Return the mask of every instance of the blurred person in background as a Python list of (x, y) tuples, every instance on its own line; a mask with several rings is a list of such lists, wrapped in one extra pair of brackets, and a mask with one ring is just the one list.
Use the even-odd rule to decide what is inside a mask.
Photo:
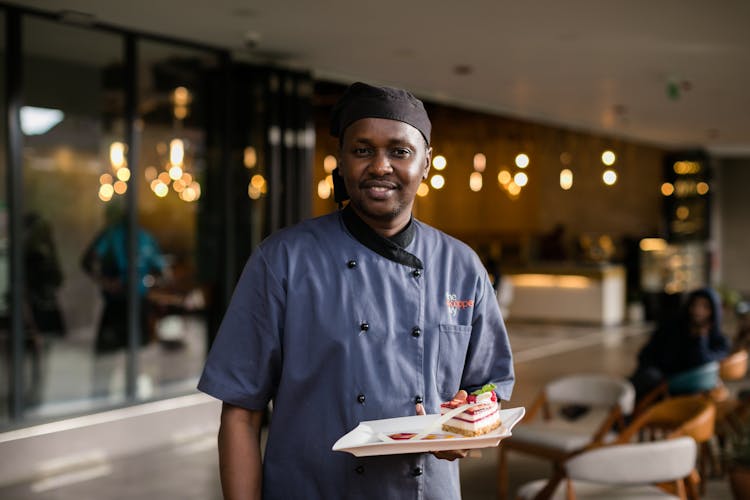
[[(127, 228), (126, 219), (121, 208), (114, 204), (107, 207), (107, 225), (94, 239), (86, 250), (82, 259), (82, 267), (99, 286), (104, 302), (104, 308), (99, 324), (95, 346), (95, 351), (99, 354), (111, 352), (126, 348), (128, 344), (127, 319), (127, 285), (129, 269), (127, 241)], [(153, 236), (142, 228), (138, 228), (137, 239), (138, 296), (141, 302), (139, 328), (141, 345), (146, 344), (150, 339), (151, 334), (147, 319), (149, 303), (146, 299), (148, 289), (154, 286), (157, 279), (165, 274), (165, 262), (158, 244)]]
[(689, 293), (680, 312), (674, 319), (662, 322), (638, 355), (638, 366), (631, 378), (639, 399), (671, 376), (700, 366), (713, 361), (719, 361), (728, 355), (730, 350), (730, 342), (721, 329), (721, 303), (718, 295), (712, 288), (703, 288)]

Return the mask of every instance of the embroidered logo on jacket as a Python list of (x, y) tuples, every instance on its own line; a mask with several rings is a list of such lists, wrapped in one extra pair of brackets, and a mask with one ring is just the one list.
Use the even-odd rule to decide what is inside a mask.
[(463, 310), (464, 309), (472, 308), (474, 305), (474, 300), (469, 299), (467, 300), (457, 299), (457, 296), (455, 294), (447, 293), (446, 295), (447, 299), (446, 302), (451, 316), (456, 316), (459, 309)]

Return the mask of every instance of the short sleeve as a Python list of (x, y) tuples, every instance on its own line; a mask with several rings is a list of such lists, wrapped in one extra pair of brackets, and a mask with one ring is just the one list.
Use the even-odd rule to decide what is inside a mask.
[(255, 410), (263, 409), (274, 396), (280, 374), (281, 356), (281, 320), (284, 316), (285, 296), (280, 282), (271, 270), (259, 246), (245, 266), (208, 356), (199, 384), (198, 389), (229, 404)]

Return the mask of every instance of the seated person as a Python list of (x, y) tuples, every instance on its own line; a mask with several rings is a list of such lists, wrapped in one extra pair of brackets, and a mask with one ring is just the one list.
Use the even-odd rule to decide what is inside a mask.
[(713, 361), (719, 361), (728, 355), (730, 350), (729, 339), (721, 332), (721, 304), (718, 296), (711, 288), (703, 288), (689, 294), (679, 316), (674, 321), (666, 322), (655, 331), (647, 343), (638, 354), (638, 366), (631, 379), (639, 399), (672, 375), (689, 370)]

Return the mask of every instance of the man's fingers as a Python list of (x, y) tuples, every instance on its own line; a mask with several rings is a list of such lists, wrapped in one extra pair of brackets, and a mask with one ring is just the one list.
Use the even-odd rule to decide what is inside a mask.
[(433, 454), (436, 458), (451, 461), (458, 459), (465, 458), (468, 454), (468, 450), (448, 450), (442, 451), (433, 452)]
[(419, 415), (426, 415), (425, 410), (422, 404), (421, 403), (417, 403), (419, 404), (416, 404), (416, 414)]

